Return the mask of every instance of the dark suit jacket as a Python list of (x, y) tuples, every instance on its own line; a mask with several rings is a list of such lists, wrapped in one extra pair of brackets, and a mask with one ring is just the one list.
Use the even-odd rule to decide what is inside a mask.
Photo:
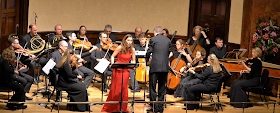
[[(117, 41), (117, 39), (116, 35), (115, 35), (111, 33), (109, 36), (109, 37), (112, 41), (113, 42)], [(101, 43), (100, 42), (100, 40), (98, 36), (96, 43), (97, 44)]]
[(170, 39), (160, 34), (159, 34), (156, 36), (151, 38), (149, 42), (149, 47), (146, 54), (146, 58), (147, 62), (150, 56), (150, 53), (152, 53), (152, 58), (150, 66), (150, 71), (151, 73), (156, 72), (168, 72), (169, 52), (170, 54), (171, 48), (171, 43)]

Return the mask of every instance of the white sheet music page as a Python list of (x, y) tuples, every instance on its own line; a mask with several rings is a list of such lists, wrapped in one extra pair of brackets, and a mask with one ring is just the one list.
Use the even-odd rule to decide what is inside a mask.
[(138, 55), (141, 56), (139, 55), (144, 56), (146, 55), (146, 51), (135, 51), (135, 55)]
[(111, 63), (109, 61), (103, 58), (102, 58), (100, 62), (94, 67), (94, 69), (101, 73), (103, 73), (109, 65)]
[(47, 63), (42, 69), (46, 74), (49, 74), (50, 69), (54, 69), (52, 68), (57, 64), (53, 61), (55, 60), (50, 59)]

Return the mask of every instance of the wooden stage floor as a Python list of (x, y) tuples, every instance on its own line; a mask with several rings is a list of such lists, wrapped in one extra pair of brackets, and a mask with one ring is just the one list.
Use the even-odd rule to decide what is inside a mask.
[[(35, 104), (26, 104), (28, 107), (24, 111), (20, 110), (13, 111), (9, 110), (6, 110), (6, 104), (4, 103), (0, 103), (0, 113), (18, 113), (22, 112), (27, 113), (50, 113), (51, 108), (51, 104), (48, 104), (47, 107), (42, 107), (41, 105)], [(92, 102), (100, 102), (101, 100), (101, 87), (100, 83), (92, 83), (88, 89), (88, 93), (90, 93), (89, 97), (89, 101)], [(247, 108), (243, 111), (246, 113), (273, 113), (273, 104), (269, 104), (269, 109), (267, 109), (266, 105), (254, 105), (254, 107), (248, 108)], [(187, 111), (181, 109), (184, 108), (183, 104), (177, 103), (173, 105), (167, 104), (167, 108), (165, 108), (164, 113), (184, 113)], [(196, 112), (203, 113), (211, 113), (215, 112), (214, 108), (213, 106), (209, 106), (209, 103), (206, 103), (202, 105), (202, 109), (194, 110), (189, 110), (186, 112), (190, 113), (194, 113)], [(218, 112), (229, 113), (242, 113), (243, 109), (238, 108), (234, 108), (227, 104), (226, 103), (224, 108), (223, 106), (223, 110), (222, 112), (219, 108)], [(134, 108), (134, 112), (137, 113), (146, 113), (146, 109), (148, 109), (148, 108), (147, 104), (141, 103), (135, 103)], [(42, 95), (43, 94), (39, 94), (35, 96), (34, 96), (32, 101), (27, 100), (27, 102), (37, 102), (35, 101), (43, 102), (47, 102), (47, 98)], [(94, 113), (101, 113), (102, 105), (91, 105), (90, 108)], [(261, 101), (259, 97), (259, 95), (253, 94), (251, 92), (250, 99), (253, 102), (259, 102)], [(62, 104), (61, 106), (60, 104), (60, 113), (71, 113), (73, 112), (66, 109), (66, 104)], [(138, 99), (143, 99), (144, 97), (144, 91), (142, 88), (141, 92), (139, 92), (135, 93), (135, 98)], [(0, 101), (7, 101), (7, 97), (8, 93), (6, 92), (0, 92)], [(175, 99), (173, 95), (167, 95), (167, 101), (182, 101), (182, 98), (176, 98)], [(34, 91), (37, 89), (37, 85), (32, 84), (31, 93), (25, 94), (29, 97), (30, 97), (32, 96)], [(223, 102), (229, 102), (229, 98), (227, 98), (227, 95), (224, 95), (220, 96), (220, 101)], [(208, 94), (203, 96), (203, 101), (205, 101), (210, 102)], [(276, 104), (275, 109), (275, 113), (280, 113), (280, 106)], [(272, 97), (268, 97), (267, 99), (271, 102), (275, 102), (276, 98)], [(129, 89), (129, 101), (131, 101), (133, 97), (133, 92), (132, 94)], [(38, 88), (42, 88), (44, 87), (44, 83), (40, 83)], [(127, 104), (130, 111), (132, 110), (131, 104)], [(68, 93), (64, 92), (63, 91), (63, 96), (66, 97)], [(57, 107), (55, 107), (53, 111), (54, 112), (58, 112)], [(54, 95), (51, 101), (52, 102), (54, 102), (55, 97)], [(104, 96), (103, 101), (106, 101), (107, 96)], [(65, 98), (63, 98), (63, 102), (65, 102), (68, 100)], [(149, 101), (149, 97), (144, 100)], [(226, 90), (230, 89), (227, 86)], [(12, 92), (10, 92), (11, 96)], [(107, 94), (109, 93), (105, 93), (103, 94)], [(216, 102), (216, 98), (215, 96), (215, 100)]]

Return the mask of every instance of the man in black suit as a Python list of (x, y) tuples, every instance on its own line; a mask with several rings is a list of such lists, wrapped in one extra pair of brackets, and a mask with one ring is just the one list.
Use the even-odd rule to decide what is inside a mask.
[(215, 45), (217, 46), (212, 47), (210, 50), (209, 54), (215, 54), (218, 59), (222, 59), (225, 54), (226, 54), (227, 50), (226, 46), (223, 45), (223, 39), (221, 37), (217, 37), (215, 40)]
[[(54, 29), (55, 31), (56, 32), (48, 37), (48, 42), (50, 42), (53, 46), (53, 41), (54, 43), (53, 39), (55, 35), (59, 35), (63, 36), (59, 38), (65, 39), (66, 39), (68, 38), (64, 35), (62, 33), (63, 29), (62, 31), (62, 25), (61, 24), (57, 24), (58, 25), (55, 25)], [(61, 39), (59, 39), (59, 40), (60, 40)], [(57, 44), (57, 43), (56, 42), (56, 44)]]
[[(167, 76), (169, 67), (168, 62), (169, 64), (169, 60), (168, 58), (170, 51), (171, 43), (170, 39), (169, 39), (161, 34), (162, 33), (162, 29), (160, 26), (156, 26), (154, 29), (154, 37), (151, 38), (149, 42), (149, 47), (146, 54), (146, 60), (147, 62), (150, 57), (151, 52), (152, 54), (152, 59), (150, 65), (149, 83), (150, 93), (150, 101), (156, 101), (157, 94), (156, 91), (156, 84), (158, 80), (158, 101), (164, 101), (164, 95), (166, 94), (165, 89), (165, 85), (167, 81)], [(150, 104), (151, 108), (150, 111), (154, 110), (154, 112), (163, 112), (163, 104), (154, 104)]]
[[(112, 31), (112, 26), (108, 24), (107, 24), (104, 29), (104, 31), (107, 35), (108, 39), (108, 41), (113, 42), (117, 41), (117, 39), (116, 35), (115, 35), (111, 33)], [(98, 37), (96, 43), (97, 44), (101, 43), (100, 42), (100, 40)]]

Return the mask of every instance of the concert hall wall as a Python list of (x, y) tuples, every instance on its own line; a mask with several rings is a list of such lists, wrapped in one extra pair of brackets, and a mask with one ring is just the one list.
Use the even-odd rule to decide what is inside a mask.
[[(152, 33), (153, 27), (160, 24), (163, 28), (168, 28), (171, 35), (177, 30), (177, 35), (187, 38), (188, 31), (189, 15), (189, 10), (190, 0), (145, 0), (128, 0), (130, 1), (122, 0), (29, 0), (29, 7), (28, 22), (29, 24), (34, 23), (35, 19), (34, 20), (35, 12), (38, 17), (36, 21), (38, 28), (39, 33), (42, 32), (47, 32), (54, 31), (54, 26), (58, 23), (62, 25), (64, 31), (77, 31), (80, 25), (85, 25), (88, 30), (95, 31), (99, 31), (103, 30), (106, 24), (111, 24), (113, 27), (113, 31), (134, 32), (135, 27), (138, 26), (142, 27), (144, 33), (148, 29), (150, 30), (149, 33)], [(236, 44), (240, 44), (241, 30), (242, 23), (243, 1), (245, 0), (231, 0), (231, 12), (229, 28), (229, 34), (228, 38), (229, 43)]]

